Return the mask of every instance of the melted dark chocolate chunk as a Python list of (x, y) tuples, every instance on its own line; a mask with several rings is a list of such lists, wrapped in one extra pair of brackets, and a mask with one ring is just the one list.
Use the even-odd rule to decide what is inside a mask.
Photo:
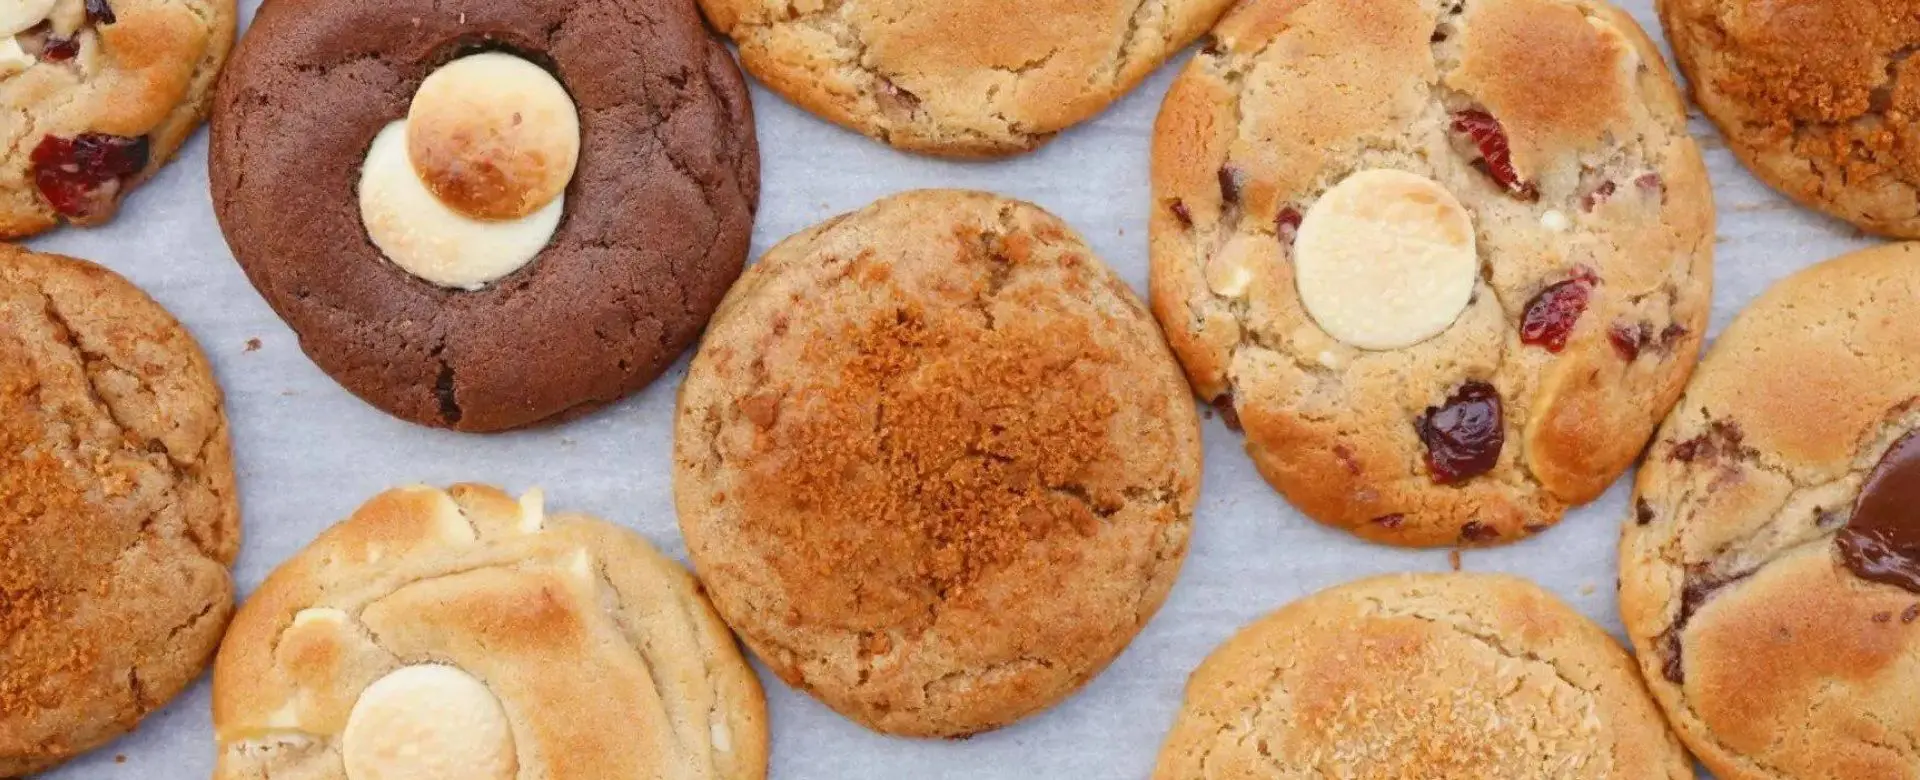
[(1655, 513), (1651, 506), (1643, 499), (1639, 499), (1636, 503), (1636, 520), (1638, 525), (1645, 526), (1650, 524), (1655, 518)]
[(1680, 637), (1699, 608), (1720, 590), (1748, 577), (1751, 572), (1725, 577), (1715, 576), (1706, 572), (1703, 565), (1690, 566), (1683, 588), (1680, 610), (1673, 623), (1659, 636), (1659, 642), (1664, 651), (1663, 675), (1674, 684), (1684, 684), (1683, 650)]
[(1843, 563), (1858, 577), (1920, 593), (1920, 432), (1913, 432), (1895, 442), (1866, 480), (1848, 524), (1835, 535)]

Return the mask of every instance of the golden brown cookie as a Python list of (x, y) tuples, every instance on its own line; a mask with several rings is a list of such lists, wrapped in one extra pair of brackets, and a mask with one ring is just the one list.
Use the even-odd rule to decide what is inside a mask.
[(208, 361), (187, 331), (155, 302), (120, 277), (92, 263), (0, 245), (0, 778), (44, 769), (128, 731), (186, 687), (210, 661), (231, 611), (234, 590), (229, 571), (239, 544), (239, 516), (227, 423)]
[(220, 748), (216, 780), (415, 778), (419, 780), (595, 780), (654, 777), (712, 780), (757, 780), (767, 775), (766, 707), (758, 681), (691, 576), (635, 533), (582, 514), (546, 515), (538, 490), (516, 500), (492, 487), (457, 485), (445, 491), (422, 486), (396, 489), (377, 496), (276, 570), (238, 613), (215, 666), (213, 722)]
[(676, 427), (675, 498), (692, 556), (721, 613), (777, 675), (870, 728), (908, 736), (962, 736), (1008, 724), (1067, 697), (1111, 662), (1163, 602), (1184, 557), (1202, 468), (1197, 415), (1168, 350), (1139, 300), (1064, 223), (1035, 206), (982, 193), (921, 190), (893, 197), (788, 238), (749, 270), (722, 305), (682, 388)]
[(1686, 742), (1722, 780), (1807, 780), (1920, 777), (1920, 579), (1920, 244), (1899, 244), (1866, 250), (1808, 269), (1780, 283), (1750, 306), (1721, 336), (1647, 455), (1621, 547), (1621, 610), (1651, 688)]
[(1474, 780), (1536, 778), (1563, 780), (1692, 780), (1692, 765), (1651, 701), (1628, 656), (1603, 630), (1531, 582), (1505, 575), (1431, 574), (1377, 577), (1302, 598), (1244, 629), (1213, 653), (1191, 678), (1182, 712), (1161, 753), (1154, 780), (1212, 780), (1309, 777), (1361, 780)]
[(1206, 30), (1232, 0), (848, 0), (792, 3), (785, 0), (700, 0), (710, 23), (737, 42), (744, 67), (767, 86), (817, 115), (901, 149), (955, 157), (1000, 157), (1036, 149), (1065, 128), (1093, 117)]
[(1658, 0), (1659, 15), (1698, 104), (1719, 127), (1730, 148), (1761, 179), (1801, 203), (1877, 234), (1920, 239), (1920, 58), (1909, 57), (1920, 45), (1920, 6), (1909, 0), (1832, 0), (1773, 2), (1766, 0)]
[(1703, 163), (1685, 128), (1685, 106), (1656, 49), (1628, 16), (1596, 0), (1249, 0), (1220, 23), (1211, 44), (1174, 83), (1157, 122), (1152, 165), (1151, 276), (1154, 309), (1196, 390), (1246, 431), (1246, 447), (1262, 474), (1308, 516), (1375, 541), (1414, 546), (1505, 544), (1554, 525), (1568, 507), (1590, 502), (1631, 465), (1691, 371), (1709, 313), (1714, 212)]

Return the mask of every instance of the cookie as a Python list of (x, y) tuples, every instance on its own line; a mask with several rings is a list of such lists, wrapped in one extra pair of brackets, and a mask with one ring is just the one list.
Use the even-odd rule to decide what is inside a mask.
[(229, 570), (236, 556), (240, 531), (235, 476), (221, 393), (200, 348), (180, 323), (126, 280), (92, 263), (0, 245), (0, 778), (40, 771), (125, 733), (184, 689), (209, 663), (232, 610), (234, 588)]
[(1174, 362), (1144, 307), (1068, 226), (1035, 206), (982, 193), (921, 191), (898, 195), (795, 235), (770, 250), (728, 295), (682, 386), (675, 436), (675, 501), (692, 557), (723, 616), (776, 675), (871, 729), (900, 735), (958, 737), (1008, 724), (1066, 698), (1111, 662), (1164, 601), (1186, 551), (1201, 472), (1198, 420)]
[(13, 239), (38, 233), (60, 224), (97, 225), (110, 220), (124, 195), (156, 173), (205, 117), (219, 71), (234, 40), (237, 16), (234, 0), (9, 0), (0, 15), (0, 104), (10, 113), (4, 134), (10, 146), (0, 165), (0, 238)]
[(1665, 724), (1625, 652), (1602, 629), (1536, 585), (1512, 576), (1476, 574), (1389, 575), (1339, 586), (1295, 602), (1245, 628), (1210, 655), (1188, 682), (1185, 704), (1159, 758), (1154, 780), (1277, 777), (1479, 779), (1486, 778), (1556, 778), (1564, 780), (1693, 780), (1692, 764)]
[(1920, 244), (1869, 249), (1799, 272), (1762, 295), (1723, 332), (1647, 455), (1621, 545), (1621, 611), (1651, 688), (1688, 745), (1722, 780), (1915, 777), (1920, 768), (1920, 701), (1920, 506), (1920, 284)]
[(1905, 0), (1824, 0), (1820, 2), (1771, 3), (1752, 0), (1658, 0), (1658, 13), (1697, 103), (1716, 124), (1738, 158), (1762, 180), (1801, 203), (1876, 234), (1920, 239), (1920, 129), (1915, 123), (1920, 104), (1920, 61), (1908, 57), (1920, 44), (1920, 8)]
[(400, 0), (270, 0), (256, 17), (222, 85), (212, 119), (211, 177), (215, 212), (236, 257), (260, 293), (298, 335), (305, 353), (349, 391), (404, 421), (468, 431), (498, 431), (581, 414), (648, 385), (692, 344), (745, 261), (758, 194), (758, 152), (745, 84), (725, 47), (709, 35), (692, 4), (670, 0)]
[(1151, 289), (1154, 309), (1197, 392), (1245, 432), (1245, 446), (1262, 475), (1308, 516), (1371, 540), (1406, 546), (1501, 545), (1540, 532), (1599, 495), (1631, 465), (1690, 374), (1708, 320), (1714, 224), (1713, 200), (1677, 88), (1653, 45), (1626, 14), (1593, 0), (1380, 0), (1360, 11), (1348, 0), (1252, 0), (1232, 12), (1171, 88), (1156, 125), (1152, 166)]
[(745, 68), (771, 89), (821, 117), (903, 150), (966, 158), (1007, 156), (1037, 149), (1064, 129), (1093, 117), (1204, 32), (1232, 2), (1228, 0), (953, 0), (936, 4), (911, 0), (847, 0), (829, 3), (791, 3), (780, 0), (700, 0), (712, 25), (737, 43)]
[(601, 778), (673, 777), (700, 780), (757, 780), (766, 777), (768, 741), (765, 706), (759, 682), (689, 573), (631, 532), (590, 516), (546, 513), (539, 490), (515, 499), (492, 487), (457, 485), (445, 491), (422, 486), (391, 490), (371, 500), (273, 572), (237, 615), (214, 670), (213, 723), (219, 747), (214, 780), (394, 778), (597, 780)]

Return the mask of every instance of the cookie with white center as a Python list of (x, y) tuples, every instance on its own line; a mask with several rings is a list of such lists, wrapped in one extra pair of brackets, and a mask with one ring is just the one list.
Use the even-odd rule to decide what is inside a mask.
[(265, 4), (236, 54), (215, 106), (210, 166), (215, 210), (230, 245), (255, 287), (298, 334), (304, 351), (343, 386), (384, 411), (411, 422), (468, 431), (498, 431), (576, 415), (618, 399), (656, 379), (695, 338), (744, 263), (758, 194), (758, 154), (744, 82), (724, 47), (709, 35), (692, 6), (669, 0), (461, 0), (456, 3), (276, 0)]
[(123, 197), (166, 163), (206, 115), (218, 75), (234, 39), (237, 15), (234, 0), (8, 0), (0, 5), (0, 106), (10, 115), (3, 126), (10, 146), (0, 162), (0, 238), (13, 239), (39, 233), (63, 222), (94, 226), (111, 219)]
[(1620, 550), (1621, 611), (1651, 688), (1688, 746), (1723, 780), (1809, 780), (1920, 777), (1920, 561), (1920, 275), (1920, 244), (1896, 244), (1865, 250), (1802, 271), (1763, 294), (1723, 332), (1646, 456)]
[(1413, 546), (1500, 544), (1542, 531), (1602, 492), (1631, 464), (1690, 373), (1709, 314), (1713, 201), (1677, 88), (1655, 48), (1627, 15), (1595, 0), (1252, 0), (1229, 14), (1171, 89), (1157, 121), (1152, 165), (1151, 276), (1153, 307), (1198, 394), (1244, 431), (1247, 449), (1263, 476), (1311, 518), (1376, 541)]
[(636, 534), (589, 516), (545, 513), (538, 491), (517, 500), (493, 488), (460, 484), (445, 491), (424, 487), (394, 489), (374, 498), (276, 570), (242, 608), (221, 648), (214, 675), (213, 723), (219, 748), (215, 780), (413, 778), (421, 780), (598, 780), (617, 777), (670, 777), (694, 780), (756, 780), (767, 775), (766, 704), (756, 678), (691, 576)]

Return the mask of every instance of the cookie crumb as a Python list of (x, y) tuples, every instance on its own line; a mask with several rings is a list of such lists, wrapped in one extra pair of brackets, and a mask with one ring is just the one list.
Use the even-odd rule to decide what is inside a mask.
[(114, 762), (117, 764), (125, 764), (127, 761), (127, 757), (123, 754), (117, 754), (114, 758)]
[(246, 341), (244, 351), (248, 353), (256, 352), (262, 348), (262, 340), (256, 337), (250, 338)]
[(1463, 567), (1463, 559), (1461, 550), (1457, 549), (1449, 550), (1448, 559), (1451, 570), (1457, 572), (1462, 571)]

